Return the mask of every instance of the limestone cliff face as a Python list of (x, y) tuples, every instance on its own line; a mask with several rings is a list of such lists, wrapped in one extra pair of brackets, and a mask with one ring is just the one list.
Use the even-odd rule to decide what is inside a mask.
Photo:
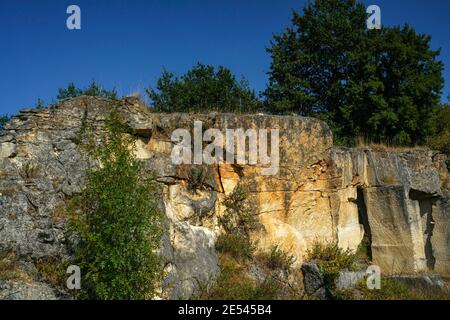
[[(136, 139), (136, 156), (143, 161), (148, 169), (154, 171), (163, 190), (161, 205), (165, 213), (167, 230), (160, 250), (165, 259), (167, 276), (164, 281), (162, 297), (167, 298), (187, 298), (194, 292), (198, 283), (209, 283), (218, 272), (218, 258), (214, 246), (219, 232), (218, 219), (224, 210), (223, 201), (239, 183), (249, 188), (251, 202), (264, 228), (253, 235), (261, 251), (277, 245), (297, 256), (297, 266), (302, 263), (305, 253), (314, 241), (337, 241), (341, 247), (356, 250), (364, 237), (369, 240), (372, 261), (386, 273), (410, 273), (429, 270), (450, 275), (450, 244), (449, 175), (441, 155), (425, 150), (406, 152), (376, 152), (372, 150), (334, 148), (330, 130), (323, 122), (311, 118), (252, 115), (213, 114), (203, 115), (173, 114), (154, 114), (138, 101), (130, 98), (116, 102), (90, 97), (79, 97), (41, 111), (25, 110), (7, 124), (0, 134), (0, 253), (15, 253), (22, 271), (28, 275), (27, 279), (0, 279), (0, 298), (18, 298), (29, 295), (36, 286), (46, 286), (35, 267), (36, 259), (49, 257), (64, 259), (71, 255), (76, 237), (66, 231), (64, 213), (66, 200), (83, 188), (84, 171), (90, 164), (79, 148), (79, 131), (84, 120), (90, 122), (96, 130), (102, 130), (103, 121), (113, 105), (117, 104), (127, 120), (129, 132)], [(203, 190), (189, 191), (189, 166), (173, 164), (170, 158), (173, 146), (170, 137), (176, 128), (192, 128), (195, 120), (201, 120), (207, 128), (228, 129), (280, 129), (280, 169), (276, 176), (263, 176), (259, 165), (237, 165), (225, 164), (199, 167), (203, 173)], [(58, 292), (47, 285), (45, 297), (58, 297)]]
[(390, 274), (409, 273), (425, 271), (434, 271), (444, 274), (448, 274), (450, 270), (450, 236), (448, 172), (444, 164), (444, 158), (438, 153), (426, 150), (417, 150), (409, 152), (388, 153), (369, 150), (355, 150), (335, 149), (332, 153), (332, 160), (343, 174), (342, 182), (344, 186), (353, 185), (358, 191), (358, 201), (364, 207), (360, 209), (367, 218), (365, 228), (370, 237), (371, 243), (372, 261), (377, 265), (381, 267), (382, 271)]

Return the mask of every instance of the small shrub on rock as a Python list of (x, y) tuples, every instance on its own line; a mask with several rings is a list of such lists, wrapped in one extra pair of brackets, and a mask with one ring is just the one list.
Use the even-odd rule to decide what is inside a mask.
[(316, 262), (324, 278), (326, 285), (331, 288), (334, 287), (335, 281), (339, 275), (340, 271), (345, 269), (350, 270), (354, 270), (355, 268), (356, 256), (350, 249), (344, 250), (337, 245), (337, 243), (325, 243), (315, 242), (312, 247), (307, 253), (307, 260)]
[(239, 234), (223, 234), (218, 237), (216, 244), (216, 250), (221, 253), (225, 253), (231, 256), (236, 259), (252, 259), (255, 251), (255, 247), (248, 237), (243, 236)]
[(275, 269), (290, 270), (295, 261), (296, 260), (294, 256), (289, 254), (281, 249), (277, 246), (273, 246), (270, 251), (271, 252), (260, 254), (260, 258), (264, 263), (268, 267), (271, 269)]

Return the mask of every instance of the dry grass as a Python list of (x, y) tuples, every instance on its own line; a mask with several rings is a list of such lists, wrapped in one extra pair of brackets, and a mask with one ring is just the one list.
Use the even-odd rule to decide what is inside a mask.
[(429, 148), (422, 146), (400, 146), (388, 141), (380, 143), (374, 142), (364, 137), (357, 137), (355, 140), (355, 148), (365, 148), (370, 149), (377, 152), (392, 152), (396, 153), (407, 152), (417, 150), (425, 150)]
[(17, 193), (17, 190), (13, 188), (8, 188), (0, 190), (0, 196), (9, 197), (11, 198), (12, 197)]
[(411, 288), (395, 280), (386, 278), (382, 278), (381, 283), (381, 290), (368, 290), (364, 281), (360, 282), (356, 291), (351, 291), (349, 290), (342, 292), (344, 299), (375, 300), (450, 300), (450, 293), (448, 292), (434, 290), (428, 289), (429, 290)]
[(39, 165), (34, 164), (30, 162), (26, 162), (21, 168), (19, 173), (22, 178), (26, 180), (30, 180), (35, 179), (40, 177), (40, 169)]
[(66, 278), (66, 270), (64, 264), (61, 260), (56, 258), (49, 257), (47, 258), (42, 258), (34, 260), (34, 264), (41, 277), (46, 281), (53, 286), (58, 287), (64, 287), (65, 282)]
[(19, 260), (14, 252), (10, 252), (0, 255), (0, 280), (19, 280), (25, 282), (31, 282), (31, 278), (25, 271), (21, 270)]
[(51, 212), (51, 216), (52, 222), (56, 225), (66, 221), (67, 217), (67, 208), (65, 203), (59, 203), (61, 204), (57, 205), (55, 209)]
[(398, 182), (396, 178), (392, 176), (388, 175), (388, 176), (381, 177), (383, 178), (381, 179), (383, 183), (389, 185), (393, 185), (398, 184)]
[(290, 271), (292, 267), (296, 261), (295, 257), (284, 251), (277, 246), (273, 246), (269, 252), (263, 252), (258, 254), (256, 258), (264, 265), (273, 270), (281, 269), (282, 270)]

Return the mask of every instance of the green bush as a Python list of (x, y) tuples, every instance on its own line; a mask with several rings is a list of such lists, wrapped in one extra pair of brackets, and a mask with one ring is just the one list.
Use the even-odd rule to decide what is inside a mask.
[(225, 233), (220, 236), (216, 243), (216, 249), (220, 252), (225, 252), (230, 254), (236, 258), (252, 258), (255, 250), (255, 246), (250, 238), (250, 233), (259, 227), (257, 216), (247, 201), (248, 191), (243, 187), (238, 185), (233, 192), (224, 202), (226, 209), (224, 213), (219, 219), (220, 226), (224, 229)]
[(277, 269), (290, 270), (295, 261), (296, 260), (294, 256), (287, 253), (281, 249), (277, 246), (273, 246), (270, 251), (271, 252), (265, 253), (260, 255), (260, 259), (264, 262), (265, 265), (271, 269)]
[(216, 242), (215, 246), (217, 251), (221, 253), (226, 253), (236, 259), (252, 259), (255, 251), (255, 247), (248, 237), (244, 236), (240, 234), (230, 234), (226, 233), (219, 236)]
[(238, 233), (244, 235), (249, 236), (250, 232), (259, 228), (259, 222), (254, 210), (248, 202), (247, 200), (248, 194), (248, 190), (242, 186), (238, 185), (230, 196), (225, 199), (224, 204), (227, 208), (223, 216), (218, 221), (227, 233)]
[(318, 266), (323, 276), (328, 287), (333, 287), (335, 281), (339, 275), (340, 271), (345, 269), (352, 270), (355, 268), (356, 256), (350, 249), (345, 250), (341, 249), (336, 243), (325, 243), (315, 242), (312, 247), (307, 253), (307, 261), (314, 261)]
[(153, 297), (161, 275), (161, 262), (156, 252), (159, 248), (162, 231), (162, 215), (157, 205), (157, 197), (158, 191), (152, 177), (145, 173), (141, 163), (135, 159), (129, 147), (134, 143), (123, 135), (123, 122), (118, 111), (114, 109), (106, 121), (106, 133), (99, 145), (92, 141), (90, 129), (86, 129), (87, 140), (86, 147), (91, 157), (100, 164), (100, 169), (87, 171), (87, 184), (80, 195), (73, 200), (71, 207), (71, 224), (81, 237), (81, 243), (77, 249), (75, 262), (81, 266), (83, 278), (82, 285), (87, 298), (94, 299), (149, 299)]

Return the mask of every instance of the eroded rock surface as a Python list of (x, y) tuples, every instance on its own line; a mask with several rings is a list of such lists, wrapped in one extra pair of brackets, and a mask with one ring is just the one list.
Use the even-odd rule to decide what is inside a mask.
[[(250, 192), (250, 201), (264, 228), (253, 235), (261, 251), (276, 245), (295, 256), (297, 266), (301, 265), (307, 251), (315, 241), (337, 241), (340, 246), (356, 251), (364, 238), (369, 239), (371, 260), (387, 274), (433, 271), (450, 275), (450, 243), (449, 176), (441, 154), (426, 150), (403, 152), (378, 152), (368, 149), (333, 148), (332, 134), (324, 122), (310, 118), (255, 115), (210, 114), (206, 115), (171, 114), (154, 114), (136, 99), (128, 98), (116, 102), (90, 97), (80, 97), (42, 110), (24, 110), (7, 124), (0, 134), (0, 254), (14, 252), (27, 270), (33, 270), (36, 259), (49, 257), (66, 260), (71, 254), (77, 237), (66, 231), (65, 203), (83, 188), (85, 170), (92, 166), (80, 148), (80, 128), (87, 122), (97, 131), (102, 130), (104, 120), (114, 105), (118, 106), (127, 120), (128, 131), (136, 140), (136, 154), (155, 175), (163, 190), (161, 204), (166, 216), (166, 233), (162, 242), (161, 253), (165, 258), (167, 276), (163, 284), (163, 299), (189, 298), (200, 284), (210, 283), (218, 273), (218, 258), (214, 246), (220, 231), (218, 219), (225, 209), (223, 203), (238, 184), (245, 185)], [(171, 133), (178, 128), (192, 128), (195, 120), (203, 122), (206, 128), (229, 129), (280, 129), (280, 166), (278, 174), (273, 176), (260, 175), (265, 166), (225, 164), (204, 166), (173, 165), (170, 157), (172, 150)], [(191, 170), (202, 170), (201, 190), (189, 189)], [(37, 297), (28, 291), (27, 283), (23, 283), (20, 297)], [(32, 271), (34, 282), (45, 281)]]

